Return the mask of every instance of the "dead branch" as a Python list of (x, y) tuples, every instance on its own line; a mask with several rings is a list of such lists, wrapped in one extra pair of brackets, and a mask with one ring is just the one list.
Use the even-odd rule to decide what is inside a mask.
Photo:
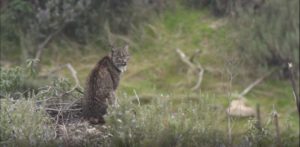
[(191, 89), (193, 90), (197, 90), (201, 85), (203, 79), (204, 71), (203, 69), (200, 65), (198, 66), (202, 68), (202, 70), (199, 71), (198, 75), (198, 79), (196, 85)]
[(277, 147), (281, 147), (282, 146), (281, 143), (281, 139), (279, 125), (278, 114), (276, 110), (275, 109), (276, 108), (272, 108), (274, 109), (272, 115), (273, 116), (274, 124), (276, 132), (275, 136), (276, 136), (275, 140), (276, 144)]
[(191, 57), (190, 56), (190, 61), (193, 62), (194, 62), (195, 58), (199, 56), (201, 54), (201, 50), (199, 49), (195, 50), (195, 51)]
[(67, 66), (67, 67), (71, 73), (74, 80), (75, 80), (76, 86), (80, 86), (79, 80), (77, 76), (77, 72), (76, 71), (70, 63), (69, 63), (65, 65)]
[(188, 58), (178, 47), (176, 50), (180, 57), (183, 62), (186, 63), (189, 67), (193, 69), (197, 69), (197, 68)]
[(141, 105), (139, 96), (137, 94), (135, 89), (133, 90), (136, 98), (138, 102), (139, 107)]
[(48, 108), (44, 108), (44, 110), (49, 111), (61, 112), (72, 111), (78, 111), (83, 110), (79, 108), (77, 109), (60, 109)]
[(244, 96), (248, 93), (256, 86), (259, 84), (266, 78), (276, 71), (278, 70), (274, 69), (272, 70), (266, 74), (259, 78), (244, 89), (240, 94), (236, 95), (235, 96), (239, 98), (245, 98)]
[[(244, 100), (246, 100), (245, 95), (250, 92), (253, 88), (263, 81), (266, 77), (270, 76), (271, 74), (277, 70), (278, 69), (274, 69), (272, 70), (266, 74), (259, 78), (248, 86), (239, 94), (234, 94), (233, 96), (238, 98), (238, 99), (231, 102), (229, 108), (227, 108), (227, 112), (229, 115), (236, 116), (253, 116), (255, 113), (254, 109), (250, 107), (246, 106)], [(260, 128), (260, 116), (259, 108), (257, 108), (257, 116), (258, 118), (257, 127)], [(257, 107), (259, 107), (258, 105)], [(232, 111), (229, 111), (230, 110)]]
[(65, 65), (61, 65), (55, 68), (49, 72), (45, 74), (40, 75), (43, 77), (46, 77), (55, 73), (61, 70), (66, 67), (67, 64), (63, 64)]
[(231, 120), (231, 116), (229, 115), (227, 115), (227, 123), (228, 135), (227, 133), (228, 137), (228, 143), (230, 147), (232, 144), (232, 129)]
[(84, 93), (79, 89), (77, 88), (80, 87), (81, 87), (80, 84), (79, 80), (77, 76), (77, 72), (74, 68), (70, 63), (66, 63), (68, 64), (61, 65), (56, 68), (45, 75), (41, 75), (44, 76), (48, 76), (54, 74), (54, 73), (59, 71), (66, 67), (70, 72), (74, 80), (76, 85), (71, 90), (66, 93), (68, 93), (74, 90), (79, 91), (77, 92)]
[(256, 106), (256, 127), (259, 131), (260, 133), (262, 131), (261, 122), (260, 108), (260, 106), (258, 103)]
[(292, 90), (293, 88), (293, 93), (295, 100), (298, 112), (299, 119), (300, 117), (300, 104), (299, 91), (298, 93), (297, 89), (300, 89), (296, 87), (296, 83), (295, 80), (296, 82), (293, 72), (293, 67), (292, 63), (288, 63), (289, 74), (290, 74), (289, 78), (291, 82)]
[(35, 57), (35, 59), (39, 59), (40, 60), (41, 55), (43, 51), (48, 44), (52, 39), (52, 38), (61, 32), (65, 26), (65, 24), (63, 25), (58, 29), (54, 32), (48, 35), (46, 39), (41, 43), (38, 45), (37, 50)]
[(69, 105), (65, 108), (69, 110), (74, 104), (78, 103), (81, 99), (78, 99), (69, 104), (67, 104)]
[[(193, 91), (199, 89), (199, 88), (201, 85), (203, 78), (204, 73), (204, 69), (201, 65), (200, 63), (195, 63), (197, 64), (192, 63), (192, 61), (190, 59), (193, 59), (196, 57), (192, 56), (193, 57), (189, 59), (182, 51), (178, 48), (177, 47), (176, 51), (179, 55), (182, 61), (188, 65), (191, 69), (198, 72), (198, 79), (195, 86), (192, 89)], [(198, 54), (201, 52), (196, 52), (195, 55), (196, 53)]]

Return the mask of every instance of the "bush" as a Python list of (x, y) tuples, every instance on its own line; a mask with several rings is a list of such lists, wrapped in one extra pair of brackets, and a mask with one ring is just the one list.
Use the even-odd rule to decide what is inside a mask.
[[(150, 103), (143, 104), (142, 102), (139, 106), (139, 101), (143, 101), (124, 95), (126, 96), (118, 98), (119, 105), (110, 107), (106, 118), (108, 128), (109, 140), (110, 146), (147, 146), (168, 147), (176, 146), (180, 147), (187, 146), (230, 146), (227, 137), (227, 123), (227, 118), (224, 114), (224, 109), (221, 105), (217, 105), (213, 97), (204, 96), (197, 98), (192, 98), (184, 97), (181, 99), (177, 99), (167, 96), (159, 96), (152, 99)], [(232, 136), (234, 139), (233, 144), (237, 146), (245, 146), (245, 147), (257, 145), (267, 146), (274, 143), (273, 134), (273, 123), (263, 123), (262, 126), (263, 132), (259, 133), (257, 128), (255, 127), (256, 121), (255, 119), (250, 119), (247, 125), (248, 129), (241, 133), (233, 132)], [(292, 146), (297, 144), (297, 135), (295, 136), (290, 135), (283, 138), (282, 143), (288, 146)], [(235, 119), (231, 117), (232, 121), (232, 125), (234, 126)], [(288, 133), (283, 130), (282, 133)]]
[(186, 1), (182, 1), (188, 6), (194, 8), (208, 8), (214, 15), (219, 16), (232, 15), (236, 15), (238, 9), (256, 9), (256, 8), (261, 6), (264, 2), (264, 0), (184, 0)]
[(218, 129), (219, 119), (223, 119), (220, 117), (211, 117), (220, 115), (221, 111), (217, 109), (215, 110), (212, 109), (213, 105), (207, 98), (200, 100), (185, 100), (185, 102), (177, 102), (168, 97), (164, 96), (158, 97), (153, 99), (150, 104), (145, 104), (137, 105), (138, 101), (125, 96), (125, 97), (119, 99), (119, 105), (114, 107), (110, 107), (109, 112), (106, 117), (107, 123), (110, 127), (109, 131), (112, 135), (111, 140), (112, 146), (199, 146), (212, 145), (219, 146), (226, 143), (225, 134), (222, 134)]
[[(162, 11), (167, 4), (165, 0), (142, 1), (138, 0), (105, 0), (101, 1), (93, 0), (67, 0), (61, 1), (57, 0), (49, 1), (39, 1), (11, 0), (2, 4), (0, 17), (1, 23), (0, 27), (1, 31), (1, 53), (8, 55), (23, 55), (27, 58), (33, 58), (40, 46), (49, 39), (50, 40), (57, 37), (59, 33), (68, 38), (81, 44), (85, 44), (88, 40), (99, 41), (104, 44), (115, 43), (113, 42), (106, 43), (109, 41), (110, 33), (128, 35), (130, 31), (149, 19), (152, 14)], [(1, 56), (5, 59), (6, 56)]]
[[(286, 66), (288, 61), (293, 63), (297, 69), (299, 66), (299, 1), (297, 0), (281, 1), (283, 0), (271, 0), (273, 1), (268, 1), (257, 11), (249, 11), (242, 13), (240, 17), (236, 19), (236, 28), (238, 28), (238, 36), (239, 40), (238, 42), (240, 54), (246, 59), (246, 62), (263, 67), (270, 67), (268, 68)], [(299, 72), (299, 69), (295, 70)]]
[[(44, 85), (35, 90), (27, 89), (25, 94), (19, 87), (22, 87), (24, 83), (19, 80), (24, 81), (25, 76), (22, 76), (22, 72), (19, 73), (20, 70), (23, 70), (27, 68), (16, 68), (6, 69), (5, 72), (1, 70), (1, 92), (6, 94), (0, 98), (0, 109), (1, 107), (0, 116), (0, 144), (6, 146), (37, 146), (52, 145), (62, 143), (61, 140), (57, 139), (57, 133), (58, 121), (64, 121), (67, 123), (73, 119), (79, 113), (57, 114), (57, 111), (49, 111), (54, 110), (65, 109), (71, 107), (70, 103), (79, 100), (82, 96), (82, 94), (73, 89), (72, 85), (65, 78), (54, 79), (52, 83), (47, 85)], [(18, 99), (13, 94), (18, 93)]]
[(21, 98), (16, 101), (8, 97), (4, 99), (0, 99), (1, 110), (0, 113), (0, 129), (1, 145), (23, 146), (24, 144), (38, 146), (44, 143), (54, 139), (55, 135), (55, 131), (54, 126), (50, 123), (50, 119), (43, 110), (39, 109), (36, 105), (36, 101), (32, 99)]
[(3, 96), (9, 93), (10, 93), (14, 92), (18, 90), (22, 87), (24, 80), (23, 69), (20, 67), (15, 67), (17, 68), (7, 69), (0, 68), (0, 80), (1, 78), (0, 85), (0, 92), (1, 96)]
[(21, 96), (23, 92), (32, 90), (32, 89), (36, 88), (33, 84), (32, 80), (35, 78), (36, 74), (35, 68), (34, 67), (37, 62), (37, 60), (28, 59), (27, 61), (27, 65), (25, 67), (23, 66), (19, 66), (12, 68), (4, 68), (0, 67), (0, 96), (11, 95), (11, 96), (17, 93), (21, 94)]

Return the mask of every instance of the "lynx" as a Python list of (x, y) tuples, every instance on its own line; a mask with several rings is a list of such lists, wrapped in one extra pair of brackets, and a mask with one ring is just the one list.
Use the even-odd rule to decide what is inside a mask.
[(85, 93), (84, 114), (85, 118), (89, 120), (92, 123), (105, 123), (103, 117), (107, 112), (107, 108), (109, 104), (113, 104), (115, 101), (115, 92), (119, 84), (120, 77), (121, 73), (125, 71), (127, 66), (128, 61), (130, 56), (128, 50), (127, 44), (124, 48), (112, 48), (111, 52), (100, 60), (91, 72), (88, 78)]

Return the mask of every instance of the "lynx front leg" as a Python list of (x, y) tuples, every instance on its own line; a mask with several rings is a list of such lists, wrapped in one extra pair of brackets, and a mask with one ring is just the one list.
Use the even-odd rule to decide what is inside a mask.
[(111, 91), (109, 95), (108, 101), (109, 105), (116, 105), (117, 103), (117, 99), (116, 95), (114, 91)]

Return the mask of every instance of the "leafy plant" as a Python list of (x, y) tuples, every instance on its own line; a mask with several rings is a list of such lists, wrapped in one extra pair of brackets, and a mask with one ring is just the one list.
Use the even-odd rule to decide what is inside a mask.
[(3, 54), (11, 54), (19, 56), (22, 55), (26, 58), (38, 58), (42, 49), (54, 38), (61, 38), (56, 34), (64, 34), (65, 37), (81, 44), (84, 44), (91, 40), (100, 42), (105, 45), (110, 43), (115, 44), (109, 38), (111, 33), (116, 34), (129, 35), (130, 31), (140, 25), (145, 21), (150, 19), (149, 15), (162, 11), (167, 4), (165, 0), (150, 1), (130, 0), (106, 0), (102, 1), (92, 0), (69, 0), (61, 1), (57, 0), (47, 1), (34, 1), (12, 0), (2, 4), (0, 18), (1, 22), (0, 28), (2, 30), (0, 38), (3, 43), (1, 46)]
[(22, 87), (24, 80), (25, 76), (24, 75), (24, 69), (23, 69), (20, 67), (14, 67), (16, 68), (6, 69), (0, 68), (0, 80), (1, 78), (0, 85), (0, 92), (1, 96), (3, 96), (9, 93), (10, 93), (14, 92), (18, 90)]
[(9, 97), (0, 100), (1, 109), (0, 114), (1, 119), (0, 120), (0, 135), (1, 139), (0, 143), (3, 145), (9, 144), (12, 145), (22, 145), (26, 144), (37, 145), (54, 139), (55, 135), (55, 131), (52, 124), (51, 125), (50, 120), (45, 113), (44, 109), (39, 109), (36, 104), (36, 101), (32, 99), (28, 99), (22, 98), (15, 100)]
[(240, 17), (236, 21), (236, 29), (237, 27), (239, 32), (238, 34), (239, 40), (238, 42), (240, 54), (245, 58), (247, 62), (253, 65), (257, 65), (263, 67), (276, 67), (287, 66), (288, 61), (289, 62), (295, 63), (295, 67), (299, 67), (299, 1), (297, 0), (284, 1), (278, 0), (271, 1), (267, 1), (258, 11), (249, 11), (242, 13)]
[(37, 60), (33, 59), (29, 59), (25, 62), (27, 62), (26, 66), (19, 66), (12, 68), (4, 68), (0, 67), (0, 95), (3, 96), (9, 94), (11, 95), (17, 92), (17, 93), (21, 93), (27, 90), (30, 90), (30, 87), (25, 87), (28, 86), (29, 86), (27, 82), (35, 78), (37, 73), (34, 66), (37, 64)]

